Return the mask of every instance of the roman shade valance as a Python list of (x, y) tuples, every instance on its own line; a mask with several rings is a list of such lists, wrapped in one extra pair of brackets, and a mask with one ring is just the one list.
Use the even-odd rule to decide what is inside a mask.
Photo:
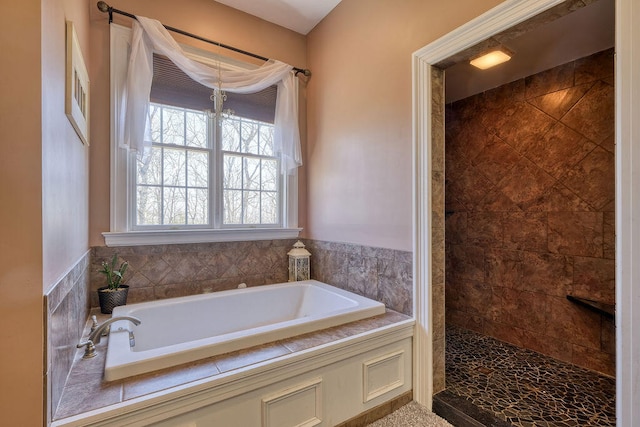
[(208, 88), (222, 90), (232, 93), (246, 94), (259, 92), (275, 85), (277, 89), (274, 123), (274, 150), (280, 156), (282, 172), (292, 174), (302, 163), (298, 122), (297, 99), (297, 87), (293, 67), (278, 61), (270, 60), (257, 69), (247, 70), (221, 70), (188, 58), (180, 47), (159, 21), (136, 15), (137, 21), (133, 21), (133, 30), (126, 88), (124, 142), (127, 147), (142, 153), (150, 144), (149, 138), (144, 138), (148, 134), (148, 123), (149, 103), (154, 67), (154, 53), (162, 55), (167, 58), (194, 81)]

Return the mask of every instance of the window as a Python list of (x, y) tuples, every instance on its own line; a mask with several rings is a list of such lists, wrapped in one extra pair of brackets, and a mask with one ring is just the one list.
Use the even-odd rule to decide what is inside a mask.
[[(111, 232), (103, 233), (107, 245), (123, 245), (287, 238), (297, 238), (297, 178), (281, 174), (279, 162), (273, 151), (273, 121), (276, 91), (275, 86), (256, 94), (241, 95), (228, 93), (223, 105), (224, 113), (214, 107), (212, 90), (190, 79), (166, 58), (154, 54), (154, 77), (151, 94), (149, 139), (153, 145), (141, 158), (121, 146), (118, 137), (122, 123), (112, 119), (112, 140)], [(112, 117), (122, 117), (121, 96), (126, 77), (127, 57), (130, 30), (112, 24)], [(186, 47), (193, 57), (206, 62), (212, 60), (207, 54)], [(223, 64), (231, 68), (241, 64)]]
[(223, 225), (258, 225), (279, 224), (280, 196), (279, 162), (273, 152), (273, 125), (239, 117), (224, 118), (222, 125), (221, 139), (222, 151), (223, 197)]
[[(273, 154), (273, 124), (235, 116), (226, 116), (219, 120), (207, 112), (193, 110), (162, 104), (152, 103), (150, 108), (152, 149), (136, 162), (136, 207), (135, 226), (139, 229), (150, 226), (174, 228), (181, 226), (208, 226), (216, 213), (216, 208), (210, 213), (210, 205), (221, 204), (223, 226), (249, 226), (268, 225), (275, 226), (280, 224), (280, 192), (279, 161)], [(217, 190), (210, 184), (216, 180), (210, 175), (221, 168), (221, 187)]]
[(208, 122), (206, 113), (156, 104), (150, 106), (152, 149), (136, 162), (136, 227), (155, 226), (202, 225), (210, 224), (209, 210), (210, 190), (209, 167), (211, 156), (211, 145), (208, 139)]

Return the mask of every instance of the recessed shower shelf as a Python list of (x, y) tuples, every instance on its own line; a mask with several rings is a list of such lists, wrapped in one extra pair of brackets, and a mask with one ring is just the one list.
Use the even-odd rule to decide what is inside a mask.
[(585, 298), (575, 297), (571, 295), (567, 295), (567, 299), (572, 302), (576, 303), (589, 309), (605, 316), (608, 318), (613, 319), (615, 318), (615, 305), (586, 299)]

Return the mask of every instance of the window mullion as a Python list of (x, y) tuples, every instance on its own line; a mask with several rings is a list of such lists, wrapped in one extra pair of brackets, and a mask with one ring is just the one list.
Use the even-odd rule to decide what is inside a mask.
[[(263, 223), (262, 197), (263, 190), (262, 173), (262, 159), (258, 160), (259, 168), (259, 181), (258, 179), (259, 185), (258, 195), (259, 215), (259, 223)], [(261, 125), (257, 125), (257, 133), (256, 137), (257, 141), (257, 151), (259, 155), (262, 154), (261, 149)]]
[(259, 184), (260, 182), (259, 190), (258, 195), (259, 193), (259, 207), (260, 217), (259, 219), (260, 223), (263, 223), (263, 209), (262, 200), (263, 191), (262, 170), (262, 159), (260, 159), (259, 162)]
[(188, 193), (188, 161), (187, 138), (187, 112), (183, 110), (183, 134), (184, 154), (185, 158), (184, 162), (185, 166), (184, 175), (184, 187), (185, 207), (184, 205), (185, 224), (189, 225), (189, 211), (188, 204), (189, 206)]
[(245, 223), (245, 217), (244, 213), (245, 209), (245, 181), (244, 179), (246, 171), (245, 170), (245, 160), (243, 146), (243, 130), (242, 121), (240, 121), (239, 130), (239, 145), (238, 149), (241, 154), (241, 178), (240, 187), (241, 189), (240, 194), (241, 198), (240, 209), (240, 223), (244, 225)]
[[(165, 224), (165, 193), (164, 189), (165, 177), (165, 151), (162, 145), (160, 147), (161, 151), (160, 166), (161, 173), (160, 180), (160, 213), (159, 211), (160, 219), (160, 224), (163, 225)], [(164, 141), (164, 109), (160, 107), (160, 134), (159, 136), (161, 145)]]
[(209, 178), (211, 182), (209, 193), (211, 202), (210, 210), (212, 217), (212, 226), (217, 229), (221, 228), (223, 211), (223, 177), (222, 172), (223, 156), (221, 150), (221, 128), (218, 124), (218, 118), (213, 114), (208, 114), (208, 137), (212, 155), (211, 153), (209, 172)]

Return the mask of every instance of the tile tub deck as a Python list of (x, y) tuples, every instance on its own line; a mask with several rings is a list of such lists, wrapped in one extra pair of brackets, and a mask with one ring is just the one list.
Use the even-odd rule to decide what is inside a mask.
[[(117, 404), (174, 387), (182, 386), (195, 381), (213, 377), (237, 369), (322, 345), (411, 319), (409, 316), (387, 309), (385, 314), (279, 341), (217, 356), (165, 369), (110, 382), (103, 381), (103, 372), (108, 339), (104, 339), (96, 346), (98, 354), (94, 359), (81, 360), (82, 352), (78, 352), (64, 389), (60, 403), (54, 413), (54, 421)], [(100, 323), (111, 316), (92, 313), (97, 315)]]

